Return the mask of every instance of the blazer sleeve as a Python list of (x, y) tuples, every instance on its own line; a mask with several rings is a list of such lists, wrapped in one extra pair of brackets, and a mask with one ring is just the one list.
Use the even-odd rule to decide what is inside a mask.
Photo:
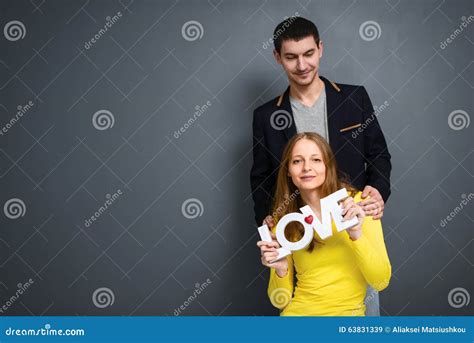
[(386, 203), (391, 193), (390, 186), (391, 162), (391, 156), (388, 150), (384, 136), (376, 116), (369, 96), (365, 88), (361, 86), (363, 113), (363, 122), (368, 124), (364, 132), (364, 141), (365, 161), (367, 164), (367, 184), (377, 189)]
[(263, 126), (261, 122), (261, 116), (256, 109), (253, 116), (253, 164), (250, 173), (250, 180), (253, 200), (254, 204), (255, 220), (258, 226), (262, 224), (264, 218), (269, 214), (271, 203), (271, 190), (266, 188), (271, 172), (271, 161), (267, 149), (264, 135)]

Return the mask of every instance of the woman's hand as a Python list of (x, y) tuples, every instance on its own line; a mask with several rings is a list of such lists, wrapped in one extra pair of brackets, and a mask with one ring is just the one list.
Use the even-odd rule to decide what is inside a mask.
[(262, 224), (263, 225), (265, 225), (266, 224), (270, 229), (274, 227), (275, 225), (273, 217), (270, 215), (268, 215), (264, 220)]
[(261, 249), (261, 261), (264, 266), (269, 267), (275, 269), (279, 277), (283, 277), (287, 274), (288, 270), (288, 262), (287, 257), (282, 258), (281, 260), (269, 263), (274, 260), (278, 255), (277, 249), (281, 247), (279, 243), (277, 242), (275, 234), (271, 233), (272, 238), (272, 242), (260, 241), (257, 242), (257, 246)]
[(358, 219), (358, 224), (346, 230), (352, 240), (356, 240), (360, 238), (362, 234), (362, 226), (365, 215), (364, 211), (361, 206), (355, 203), (353, 197), (347, 197), (343, 202), (343, 212), (342, 210), (343, 221), (347, 221), (355, 217), (359, 218)]

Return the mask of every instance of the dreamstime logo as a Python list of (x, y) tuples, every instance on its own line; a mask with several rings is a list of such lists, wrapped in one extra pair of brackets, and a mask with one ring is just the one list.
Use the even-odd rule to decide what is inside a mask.
[(17, 41), (24, 38), (26, 34), (26, 29), (23, 23), (19, 21), (14, 20), (7, 23), (4, 28), (4, 34), (6, 39), (10, 41)]
[(272, 304), (276, 307), (281, 309), (287, 305), (291, 299), (291, 293), (288, 289), (284, 288), (278, 288), (274, 290), (273, 290), (271, 294), (270, 295), (270, 300)]
[(103, 205), (96, 210), (93, 215), (88, 218), (84, 221), (84, 226), (88, 228), (89, 227), (104, 213), (105, 213), (108, 208), (110, 208), (113, 203), (123, 194), (120, 188), (115, 193), (111, 194), (106, 194), (106, 200)]
[(277, 218), (281, 217), (285, 212), (290, 203), (292, 203), (297, 197), (300, 193), (298, 189), (296, 189), (291, 195), (285, 194), (285, 199), (282, 204), (280, 204), (278, 208), (273, 212), (272, 216), (274, 219)]
[(448, 124), (451, 129), (454, 130), (458, 131), (463, 129), (469, 127), (470, 123), (470, 117), (468, 113), (466, 111), (462, 110), (455, 110), (450, 113), (448, 117)]
[(352, 134), (351, 135), (353, 139), (356, 139), (374, 120), (389, 106), (389, 102), (385, 101), (382, 105), (374, 107), (374, 112), (356, 129), (358, 130), (352, 130)]
[(474, 199), (474, 193), (470, 193), (468, 194), (462, 194), (461, 197), (462, 199), (458, 206), (455, 207), (449, 214), (449, 215), (444, 218), (440, 221), (440, 226), (443, 228), (459, 213), (463, 210), (464, 206), (465, 208), (471, 200)]
[(207, 101), (204, 105), (200, 106), (201, 105), (196, 105), (195, 107), (195, 111), (192, 117), (190, 117), (188, 121), (184, 123), (184, 125), (180, 127), (177, 131), (174, 132), (173, 136), (177, 139), (183, 134), (185, 133), (187, 129), (191, 127), (191, 126), (197, 119), (199, 117), (208, 110), (211, 105), (212, 105), (211, 101)]
[(274, 112), (273, 112), (270, 118), (270, 123), (273, 129), (278, 130), (280, 131), (289, 127), (292, 125), (292, 117), (291, 115), (288, 111), (284, 110), (278, 110)]
[(21, 295), (23, 295), (26, 291), (34, 282), (34, 280), (30, 278), (28, 281), (23, 284), (22, 283), (18, 283), (17, 285), (17, 289), (14, 295), (13, 295), (7, 300), (5, 304), (0, 307), (0, 313), (4, 313), (6, 311), (19, 299)]
[(294, 12), (296, 13), (293, 16), (289, 17), (285, 16), (283, 26), (277, 30), (270, 39), (262, 43), (262, 49), (266, 49), (271, 46), (272, 43), (280, 36), (285, 32), (287, 28), (289, 28), (292, 23), (300, 16), (298, 12)]
[(99, 308), (105, 308), (113, 305), (115, 300), (114, 292), (110, 289), (105, 287), (102, 287), (95, 290), (92, 296), (92, 300), (94, 305)]
[(366, 41), (372, 41), (381, 37), (381, 28), (379, 24), (377, 22), (373, 21), (367, 21), (363, 23), (362, 23), (359, 29), (359, 33), (361, 38)]
[(8, 132), (8, 130), (12, 128), (34, 105), (33, 101), (30, 100), (29, 102), (24, 105), (18, 105), (17, 107), (17, 111), (14, 117), (11, 118), (0, 130), (0, 135), (3, 135), (2, 136)]
[(467, 28), (470, 23), (474, 20), (474, 16), (470, 15), (469, 17), (463, 16), (461, 18), (462, 21), (458, 28), (451, 33), (450, 36), (440, 43), (440, 48), (443, 50), (459, 36), (463, 30)]
[(26, 328), (14, 328), (10, 327), (5, 330), (5, 336), (45, 336), (49, 337), (56, 336), (85, 336), (85, 329), (60, 329), (52, 328), (51, 324), (47, 323), (42, 327), (38, 328), (34, 328), (30, 325)]
[(26, 212), (26, 207), (24, 202), (20, 199), (16, 198), (13, 198), (9, 200), (4, 204), (4, 215), (10, 219), (17, 219), (24, 216)]
[(195, 285), (195, 289), (192, 295), (187, 298), (182, 305), (181, 305), (176, 309), (174, 310), (174, 314), (175, 316), (179, 316), (198, 296), (199, 295), (212, 283), (212, 280), (208, 278), (208, 279), (201, 284), (200, 283), (196, 283)]
[(182, 28), (181, 32), (184, 39), (188, 41), (194, 41), (202, 38), (204, 31), (203, 27), (200, 22), (192, 20), (185, 23), (182, 27)]
[(122, 14), (119, 10), (116, 14), (111, 17), (109, 16), (106, 17), (106, 22), (100, 30), (88, 41), (84, 43), (84, 48), (88, 50), (103, 36), (104, 36), (108, 29), (112, 28), (112, 26), (122, 18)]
[(98, 130), (106, 130), (113, 127), (115, 120), (114, 116), (110, 111), (106, 110), (100, 110), (93, 114), (92, 120), (93, 126)]
[(458, 287), (451, 290), (448, 295), (448, 302), (451, 307), (456, 308), (460, 308), (466, 306), (468, 306), (470, 301), (470, 296), (469, 292), (465, 289), (460, 287)]
[(185, 201), (182, 205), (181, 211), (182, 211), (183, 216), (189, 219), (194, 219), (198, 217), (198, 216), (202, 216), (204, 211), (203, 205), (201, 201), (195, 198), (190, 198)]

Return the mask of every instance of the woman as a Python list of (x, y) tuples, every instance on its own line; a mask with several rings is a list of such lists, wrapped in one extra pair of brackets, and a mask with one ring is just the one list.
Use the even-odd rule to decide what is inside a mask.
[[(365, 316), (364, 300), (368, 283), (379, 292), (388, 286), (391, 275), (391, 267), (384, 241), (381, 222), (365, 216), (363, 210), (356, 203), (361, 201), (361, 193), (342, 180), (338, 174), (335, 158), (328, 143), (316, 133), (301, 133), (294, 136), (288, 143), (283, 153), (281, 166), (278, 173), (273, 212), (276, 221), (287, 213), (299, 212), (299, 208), (308, 204), (321, 221), (320, 199), (342, 188), (346, 188), (351, 196), (343, 201), (343, 216), (345, 221), (358, 216), (359, 223), (355, 227), (339, 232), (332, 222), (333, 235), (322, 241), (315, 231), (313, 240), (307, 248), (295, 252), (281, 260), (270, 263), (279, 254), (275, 251), (280, 247), (274, 236), (276, 225), (272, 227), (273, 242), (258, 241), (257, 245), (261, 250), (261, 259), (264, 266), (270, 267), (270, 275), (268, 294), (273, 305), (281, 310), (281, 316)], [(291, 241), (297, 241), (302, 236), (303, 228), (297, 221), (287, 224), (284, 235)]]

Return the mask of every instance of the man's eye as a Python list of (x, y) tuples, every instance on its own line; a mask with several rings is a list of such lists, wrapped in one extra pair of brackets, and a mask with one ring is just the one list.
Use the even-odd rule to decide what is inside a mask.
[(305, 55), (305, 56), (309, 57), (313, 55), (313, 53), (309, 53)]
[(291, 57), (287, 57), (288, 60), (291, 60), (296, 58), (292, 56)]

